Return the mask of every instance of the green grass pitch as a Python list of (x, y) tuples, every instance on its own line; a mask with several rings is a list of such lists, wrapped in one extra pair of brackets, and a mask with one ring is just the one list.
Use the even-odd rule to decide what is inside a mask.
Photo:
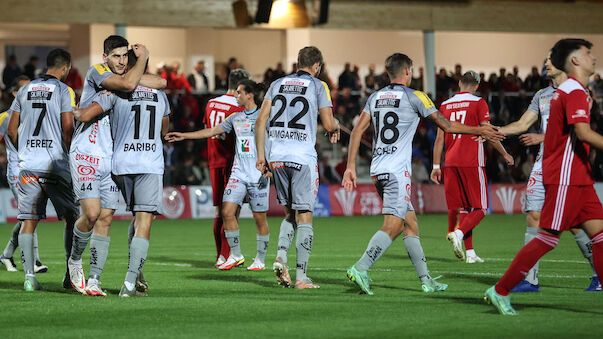
[[(519, 313), (518, 317), (502, 317), (482, 300), (483, 292), (499, 278), (523, 243), (525, 216), (488, 215), (473, 233), (477, 253), (487, 261), (482, 264), (468, 264), (457, 261), (445, 237), (447, 224), (445, 215), (419, 216), (422, 243), (432, 276), (442, 275), (441, 281), (450, 285), (446, 292), (424, 294), (400, 238), (396, 240), (372, 270), (374, 296), (359, 295), (358, 290), (345, 276), (345, 270), (361, 256), (370, 238), (382, 223), (382, 217), (335, 217), (314, 219), (315, 239), (308, 274), (322, 287), (317, 290), (296, 290), (277, 287), (272, 270), (251, 273), (242, 268), (221, 272), (213, 268), (214, 250), (211, 220), (159, 220), (153, 224), (149, 255), (144, 267), (145, 276), (150, 283), (149, 296), (145, 298), (121, 299), (117, 295), (127, 269), (127, 221), (114, 222), (109, 256), (102, 278), (103, 286), (110, 294), (105, 298), (86, 297), (62, 288), (61, 279), (64, 273), (62, 235), (62, 224), (42, 223), (38, 229), (41, 258), (49, 267), (49, 273), (37, 274), (45, 292), (24, 293), (21, 263), (17, 274), (0, 270), (0, 338), (57, 337), (87, 337), (92, 338), (151, 337), (264, 338), (270, 337), (345, 338), (439, 336), (456, 337), (600, 337), (603, 333), (603, 297), (602, 293), (582, 292), (588, 285), (591, 272), (570, 234), (564, 234), (557, 248), (546, 256), (540, 266), (541, 293), (512, 295), (513, 303)], [(255, 226), (250, 218), (241, 221), (242, 249), (249, 265), (256, 253)], [(274, 259), (280, 219), (270, 218), (271, 241), (266, 262), (269, 269)], [(0, 242), (2, 249), (13, 226), (0, 224)], [(294, 247), (289, 256), (290, 264), (295, 262)], [(83, 257), (87, 273), (88, 249)]]

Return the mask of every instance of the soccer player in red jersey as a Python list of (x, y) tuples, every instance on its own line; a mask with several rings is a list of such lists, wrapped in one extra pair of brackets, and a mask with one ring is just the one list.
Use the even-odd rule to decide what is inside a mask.
[(517, 313), (510, 304), (509, 291), (519, 283), (538, 260), (557, 245), (561, 232), (580, 226), (592, 240), (593, 262), (596, 272), (601, 277), (603, 273), (603, 208), (593, 186), (592, 172), (589, 161), (590, 146), (603, 150), (603, 136), (590, 129), (590, 98), (585, 87), (595, 68), (596, 58), (590, 51), (592, 43), (582, 39), (564, 39), (557, 42), (551, 51), (551, 61), (555, 67), (567, 73), (569, 78), (560, 85), (551, 99), (550, 115), (544, 141), (543, 164), (543, 181), (545, 188), (545, 199), (540, 221), (538, 235), (518, 252), (507, 271), (495, 286), (488, 289), (485, 294), (485, 300), (495, 306), (502, 315), (513, 315)]
[[(230, 175), (235, 153), (234, 138), (233, 134), (223, 134), (209, 138), (207, 143), (208, 147), (209, 167), (213, 198), (213, 203), (216, 208), (216, 214), (214, 220), (214, 226), (213, 230), (217, 253), (216, 267), (222, 265), (229, 256), (230, 250), (224, 231), (221, 207), (224, 190)], [(226, 118), (232, 114), (243, 110), (245, 107), (239, 107), (235, 98), (237, 85), (240, 81), (251, 77), (249, 73), (242, 69), (235, 69), (230, 72), (228, 83), (229, 83), (229, 88), (226, 94), (208, 101), (205, 111), (204, 121), (206, 128), (212, 128), (220, 125)]]
[[(462, 260), (466, 260), (460, 240), (464, 240), (467, 263), (484, 262), (475, 252), (472, 241), (472, 231), (484, 217), (489, 205), (483, 144), (472, 135), (454, 134), (445, 133), (439, 128), (434, 146), (433, 163), (431, 178), (437, 185), (441, 182), (443, 174), (448, 210), (449, 224), (447, 239), (452, 243), (455, 255)], [(440, 111), (447, 119), (469, 126), (479, 126), (489, 124), (490, 118), (489, 108), (484, 99), (474, 95), (480, 83), (480, 76), (475, 71), (467, 71), (459, 81), (460, 92), (441, 104)], [(496, 142), (494, 146), (504, 157), (508, 165), (513, 165), (513, 157), (508, 154), (500, 142)], [(445, 158), (445, 168), (440, 169), (441, 156), (444, 139), (446, 147)], [(458, 211), (461, 215), (458, 230), (455, 229)]]

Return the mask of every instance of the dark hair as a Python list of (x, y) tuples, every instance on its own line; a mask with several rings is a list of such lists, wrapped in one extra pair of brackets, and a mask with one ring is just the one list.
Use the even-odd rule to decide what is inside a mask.
[(481, 79), (479, 74), (474, 71), (471, 70), (464, 73), (461, 79), (461, 84), (466, 85), (472, 86), (477, 85), (479, 84)]
[[(130, 69), (135, 66), (136, 62), (137, 62), (138, 58), (134, 52), (134, 50), (133, 49), (129, 49), (127, 55), (128, 53), (128, 69)], [(146, 73), (148, 69), (148, 58), (147, 61), (144, 72)]]
[(385, 67), (388, 74), (390, 78), (394, 78), (400, 74), (403, 69), (412, 67), (413, 63), (411, 59), (407, 55), (400, 53), (394, 53), (385, 60)]
[(582, 39), (567, 38), (558, 41), (551, 50), (551, 56), (550, 54), (551, 63), (558, 69), (564, 72), (567, 72), (566, 65), (568, 56), (575, 51), (579, 49), (583, 46), (589, 49), (592, 47), (592, 43), (586, 40)]
[(10, 100), (14, 99), (13, 95), (11, 94), (14, 92), (18, 92), (19, 88), (20, 90), (19, 83), (19, 82), (24, 81), (29, 81), (30, 79), (28, 76), (24, 75), (18, 75), (13, 81), (9, 89), (9, 97), (12, 99)]
[(249, 79), (245, 79), (238, 82), (237, 87), (238, 88), (239, 86), (243, 86), (243, 90), (247, 93), (250, 93), (254, 95), (254, 101), (257, 106), (260, 106), (262, 102), (262, 93), (264, 89), (264, 85), (260, 83), (256, 83), (255, 81)]
[(46, 60), (46, 64), (47, 68), (59, 68), (65, 65), (71, 65), (71, 56), (66, 50), (58, 48), (60, 49), (54, 49), (51, 51), (49, 53)]
[(317, 47), (313, 46), (309, 46), (301, 49), (298, 53), (298, 60), (297, 58), (298, 69), (305, 68), (313, 66), (317, 62), (321, 64), (323, 63), (323, 57), (321, 51)]
[(128, 47), (129, 43), (128, 42), (124, 37), (117, 35), (112, 35), (110, 36), (104, 40), (104, 54), (109, 55), (114, 48), (124, 47)]
[(250, 79), (251, 77), (250, 73), (243, 69), (239, 68), (230, 71), (230, 73), (228, 77), (228, 89), (231, 90), (236, 90), (239, 82), (246, 79)]

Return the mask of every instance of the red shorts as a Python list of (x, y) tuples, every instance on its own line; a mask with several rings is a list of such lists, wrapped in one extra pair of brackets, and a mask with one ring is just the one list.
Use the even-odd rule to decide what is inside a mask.
[(222, 204), (223, 197), (225, 186), (227, 185), (231, 171), (231, 168), (220, 167), (222, 168), (210, 168), (209, 171), (212, 189), (213, 201), (213, 206), (218, 206)]
[(479, 209), (488, 209), (489, 203), (486, 175), (483, 167), (443, 167), (443, 177), (448, 209), (468, 208)]
[(592, 185), (578, 186), (572, 185), (568, 186), (564, 185), (545, 184), (545, 194), (544, 205), (541, 212), (539, 228), (548, 229), (559, 231), (565, 231), (571, 228), (579, 225), (588, 220), (603, 219), (603, 209), (595, 190)]

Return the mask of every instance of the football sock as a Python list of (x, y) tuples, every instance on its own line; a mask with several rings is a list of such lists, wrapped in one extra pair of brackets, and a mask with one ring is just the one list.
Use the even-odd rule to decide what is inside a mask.
[(313, 228), (312, 224), (308, 223), (300, 223), (297, 228), (296, 247), (297, 251), (296, 260), (296, 281), (303, 281), (306, 277), (307, 267), (312, 248), (313, 240)]
[(19, 239), (19, 243), (21, 250), (23, 268), (25, 275), (34, 275), (34, 262), (33, 239), (33, 235), (30, 233), (22, 233), (18, 235)]
[(63, 236), (64, 240), (64, 247), (66, 255), (66, 260), (67, 262), (69, 258), (71, 253), (73, 242), (73, 228), (76, 226), (72, 227), (66, 226), (68, 227), (65, 227)]
[(464, 233), (462, 234), (466, 234), (478, 225), (480, 221), (484, 218), (485, 214), (483, 210), (481, 209), (475, 209), (467, 214), (463, 219), (462, 217), (462, 221), (459, 225), (459, 229)]
[(368, 271), (387, 249), (391, 245), (392, 241), (390, 237), (386, 232), (379, 230), (374, 235), (369, 242), (369, 243), (365, 252), (355, 265), (355, 268), (360, 271)]
[(282, 220), (280, 229), (277, 247), (277, 258), (281, 259), (282, 262), (286, 264), (287, 262), (287, 253), (292, 243), (295, 233), (297, 226), (294, 221), (290, 221), (286, 219)]
[(257, 254), (255, 259), (262, 261), (260, 262), (265, 262), (265, 258), (269, 243), (270, 234), (262, 235), (256, 234), (257, 243)]
[(542, 233), (539, 233), (535, 238), (527, 244), (519, 251), (506, 272), (497, 283), (495, 287), (496, 292), (503, 296), (507, 296), (510, 290), (514, 288), (521, 280), (525, 278), (526, 272), (545, 254), (552, 250), (557, 244), (560, 237)]
[(472, 256), (476, 256), (475, 250), (473, 249), (470, 249), (466, 250), (466, 255), (467, 257)]
[(131, 242), (129, 256), (129, 261), (128, 270), (126, 275), (125, 280), (126, 287), (131, 291), (135, 285), (136, 279), (143, 266), (147, 256), (149, 245), (149, 240), (144, 238), (138, 237), (134, 237)]
[(40, 261), (39, 253), (38, 248), (38, 238), (37, 233), (38, 232), (34, 231), (33, 236), (33, 244), (34, 254), (34, 258), (36, 261)]
[(17, 222), (13, 228), (11, 233), (11, 237), (8, 242), (3, 252), (3, 256), (9, 258), (13, 257), (14, 252), (16, 248), (17, 248), (19, 243), (18, 238), (21, 227), (21, 223)]
[(236, 258), (238, 258), (242, 257), (241, 249), (240, 247), (239, 230), (237, 229), (238, 230), (229, 231), (225, 231), (226, 238), (230, 247), (230, 251), (232, 256)]
[(592, 242), (593, 261), (594, 267), (596, 272), (599, 277), (603, 277), (603, 231), (594, 235), (591, 240)]
[(457, 221), (458, 211), (454, 209), (450, 209), (449, 211), (448, 209), (448, 232), (452, 232), (456, 226), (457, 225)]
[(431, 278), (428, 271), (426, 261), (423, 250), (421, 245), (419, 236), (407, 236), (403, 238), (405, 248), (421, 282), (423, 282)]
[(82, 255), (85, 249), (92, 234), (92, 230), (85, 232), (80, 231), (76, 226), (74, 226), (73, 235), (73, 242), (71, 254), (71, 260), (76, 261), (81, 260)]
[(216, 216), (214, 219), (213, 232), (215, 244), (217, 252), (218, 257), (221, 253), (221, 233), (222, 221), (221, 217)]
[[(534, 265), (529, 271), (525, 278), (524, 279), (533, 285), (538, 285), (539, 281), (538, 280), (538, 275), (539, 261), (537, 261)], [(524, 236), (524, 245), (528, 244), (531, 241), (538, 235), (538, 228), (534, 227), (527, 227), (526, 232)]]
[(585, 232), (581, 230), (580, 232), (574, 235), (574, 239), (575, 239), (578, 246), (583, 255), (589, 262), (593, 271), (593, 275), (597, 275), (594, 267), (593, 258), (592, 247), (591, 242), (588, 236)]
[(92, 234), (90, 242), (90, 264), (89, 277), (96, 280), (99, 280), (103, 270), (108, 254), (109, 247), (110, 241), (110, 237), (94, 234)]
[(472, 230), (470, 231), (464, 235), (464, 237), (463, 241), (464, 241), (465, 250), (472, 250), (474, 249), (472, 239)]

